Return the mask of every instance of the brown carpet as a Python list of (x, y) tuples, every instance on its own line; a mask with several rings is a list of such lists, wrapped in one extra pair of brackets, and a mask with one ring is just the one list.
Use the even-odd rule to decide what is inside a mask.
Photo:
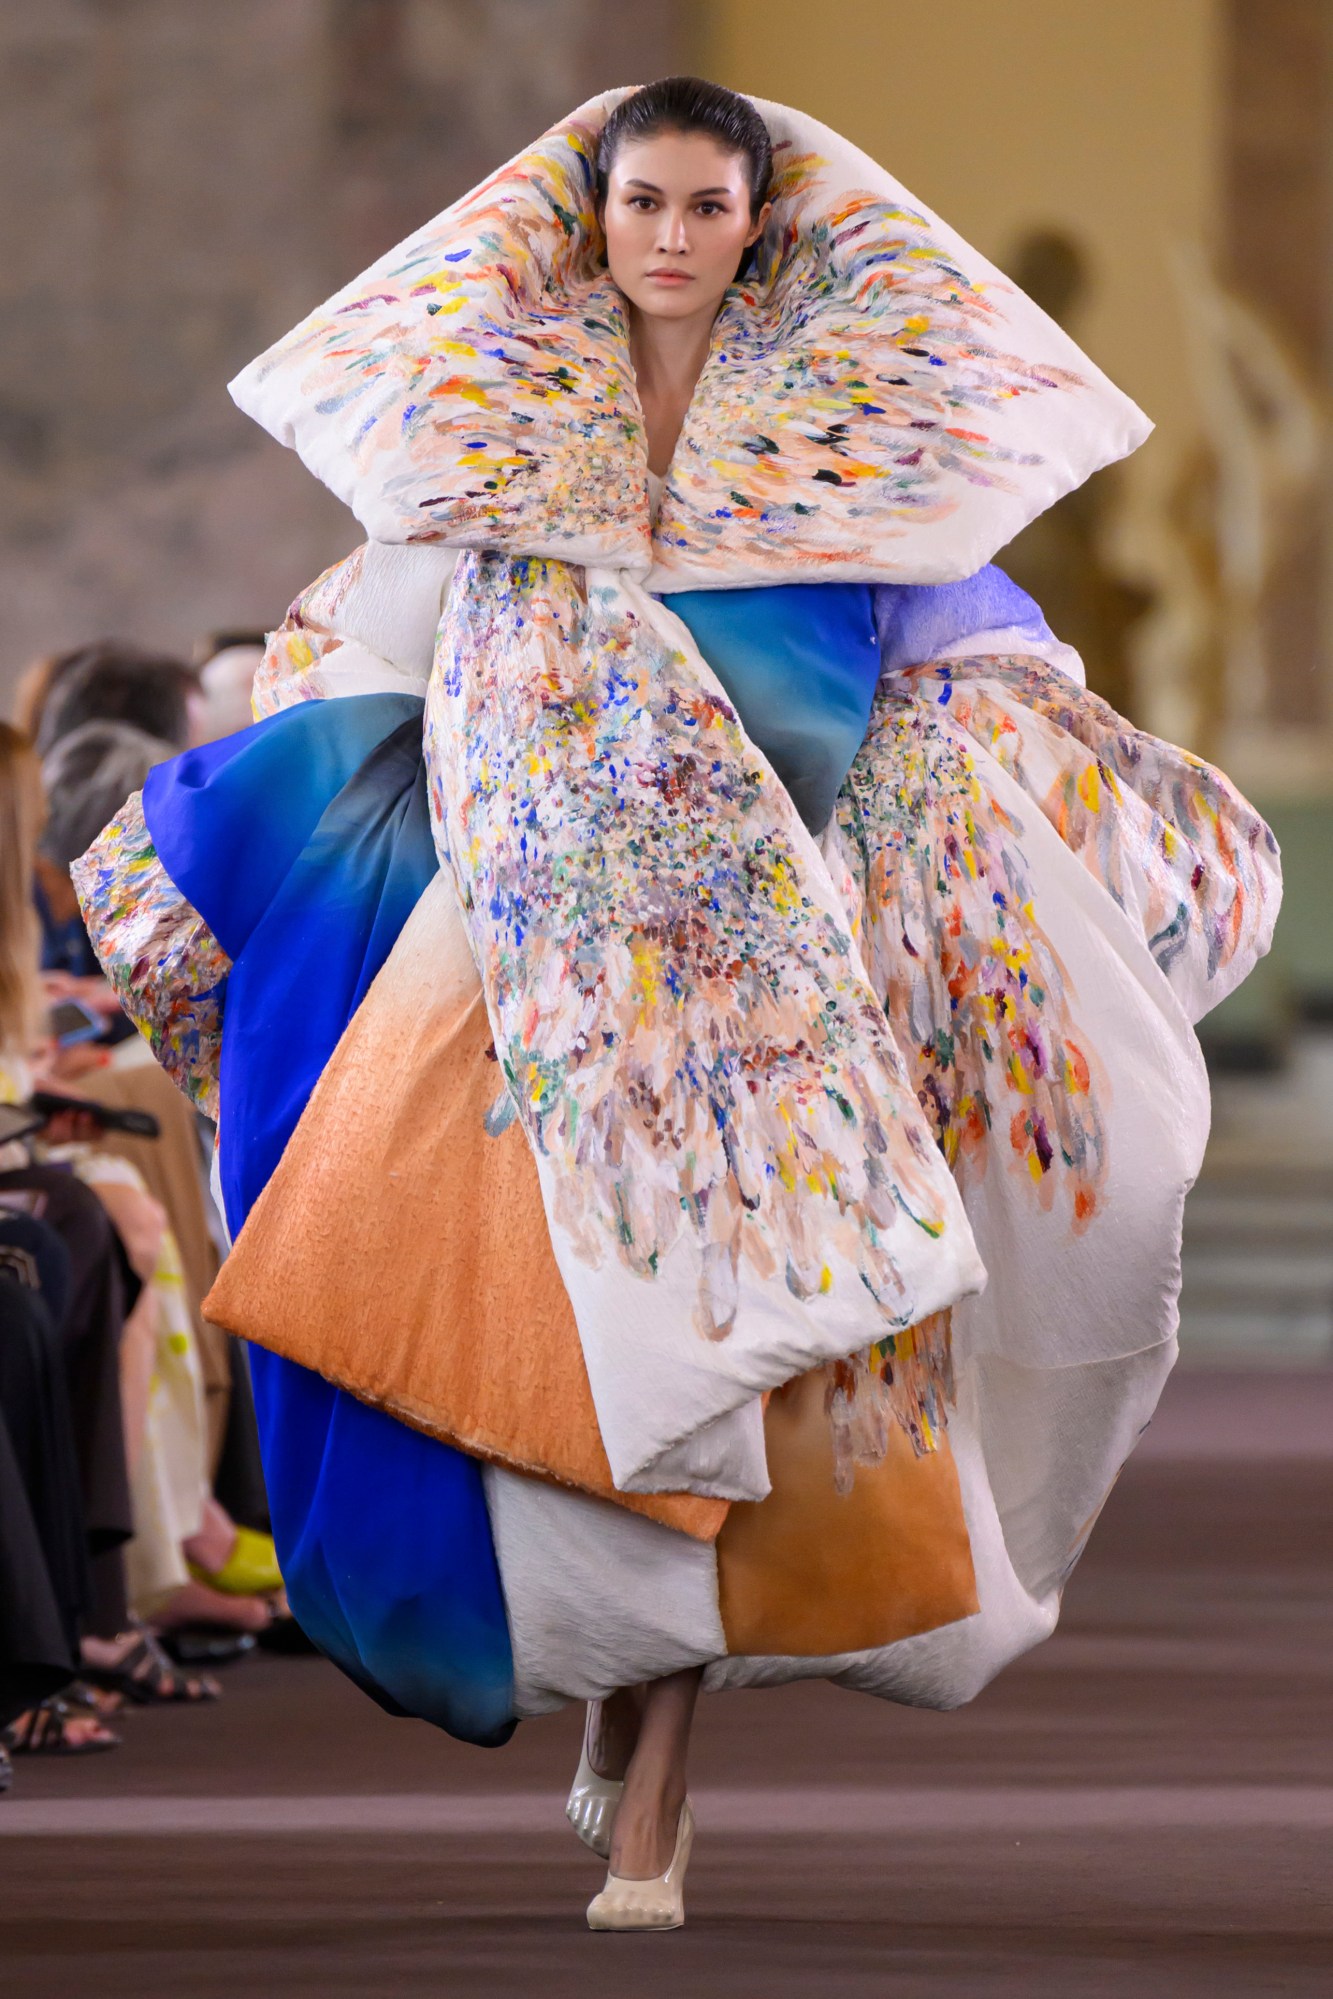
[(632, 1995), (632, 1999), (959, 1994), (982, 1999), (1217, 1999), (1328, 1992), (1333, 1949), (1328, 1857), (1333, 1836), (1333, 1458), (1309, 1455), (1309, 1440), (1333, 1439), (1333, 1376), (1258, 1384), (1272, 1453), (1252, 1420), (1255, 1390), (1240, 1379), (1181, 1377), (1101, 1519), (1054, 1638), (957, 1715), (916, 1714), (818, 1685), (715, 1699), (702, 1705), (692, 1776), (703, 1804), (684, 1933), (639, 1939), (590, 1937), (580, 1915), (600, 1870), (561, 1826), (560, 1805), (576, 1752), (577, 1716), (524, 1726), (507, 1750), (481, 1753), (380, 1713), (321, 1662), (264, 1660), (233, 1670), (217, 1709), (129, 1715), (120, 1752), (84, 1762), (24, 1763), (0, 1813), (0, 1987), (9, 1999), (311, 1995)]

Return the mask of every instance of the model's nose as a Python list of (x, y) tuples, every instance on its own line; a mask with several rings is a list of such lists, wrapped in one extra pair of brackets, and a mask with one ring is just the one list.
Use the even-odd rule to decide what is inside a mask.
[(689, 239), (684, 212), (666, 212), (663, 216), (659, 232), (657, 248), (662, 251), (678, 254), (689, 249)]

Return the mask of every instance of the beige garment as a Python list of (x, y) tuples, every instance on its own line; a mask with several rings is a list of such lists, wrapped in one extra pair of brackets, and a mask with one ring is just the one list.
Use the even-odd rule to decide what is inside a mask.
[[(181, 1261), (171, 1227), (165, 1228), (150, 1285), (156, 1308), (156, 1334), (143, 1441), (131, 1464), (130, 1480), (135, 1532), (125, 1551), (126, 1585), (131, 1610), (137, 1615), (150, 1617), (163, 1601), (190, 1579), (182, 1543), (199, 1531), (208, 1485), (204, 1386), (190, 1315)], [(81, 1180), (96, 1191), (120, 1186), (148, 1192), (135, 1165), (98, 1147), (78, 1146), (60, 1151)]]
[(110, 1132), (100, 1142), (99, 1151), (127, 1160), (136, 1167), (149, 1193), (166, 1209), (181, 1268), (185, 1303), (202, 1372), (207, 1434), (207, 1469), (210, 1480), (217, 1471), (227, 1424), (232, 1387), (227, 1335), (204, 1319), (199, 1306), (217, 1274), (219, 1259), (207, 1222), (194, 1110), (149, 1054), (146, 1045), (136, 1039), (107, 1067), (80, 1080), (76, 1091), (109, 1107), (141, 1109), (152, 1113), (162, 1126), (160, 1139), (148, 1140)]
[[(49, 1158), (68, 1165), (89, 1187), (132, 1186), (153, 1196), (169, 1216), (151, 1283), (157, 1308), (156, 1340), (143, 1444), (132, 1467), (130, 1480), (135, 1532), (125, 1551), (127, 1592), (132, 1610), (146, 1616), (167, 1596), (190, 1579), (181, 1542), (199, 1531), (213, 1465), (209, 1438), (216, 1422), (219, 1448), (226, 1417), (226, 1397), (214, 1395), (208, 1410), (196, 1326), (203, 1324), (198, 1307), (217, 1262), (205, 1222), (193, 1112), (152, 1060), (143, 1065), (97, 1070), (62, 1088), (108, 1105), (152, 1110), (162, 1124), (162, 1138), (153, 1141), (110, 1133), (97, 1144), (51, 1148)], [(23, 1099), (34, 1086), (28, 1064), (12, 1056), (0, 1060), (0, 1101)], [(189, 1280), (176, 1233), (178, 1225), (189, 1243), (193, 1273)], [(210, 1325), (205, 1336), (226, 1362), (225, 1337)], [(225, 1393), (230, 1394), (230, 1374), (225, 1372)]]

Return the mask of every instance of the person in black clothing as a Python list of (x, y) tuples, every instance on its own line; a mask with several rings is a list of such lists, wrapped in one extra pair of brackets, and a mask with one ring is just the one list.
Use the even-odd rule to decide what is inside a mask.
[[(76, 1711), (57, 1697), (76, 1680), (81, 1628), (91, 1596), (82, 1485), (56, 1320), (64, 1318), (71, 1292), (71, 1261), (61, 1237), (33, 1216), (0, 1212), (0, 1725), (16, 1747), (31, 1751), (77, 1753), (114, 1747), (120, 1738), (93, 1713)], [(7, 1761), (0, 1768), (0, 1789), (8, 1782)]]

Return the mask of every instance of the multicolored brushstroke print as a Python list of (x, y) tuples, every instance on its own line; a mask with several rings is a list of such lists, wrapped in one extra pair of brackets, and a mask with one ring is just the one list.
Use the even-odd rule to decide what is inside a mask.
[(940, 1148), (962, 1185), (986, 1171), (996, 1137), (1027, 1180), (1041, 1209), (1050, 1210), (1061, 1185), (1067, 1190), (1070, 1231), (1081, 1234), (1095, 1215), (1106, 1166), (1104, 1134), (1096, 1100), (1093, 1053), (1077, 1025), (1067, 974), (1041, 925), (1022, 847), (1023, 831), (983, 781), (977, 757), (950, 711), (920, 698), (906, 675), (888, 677), (877, 696), (869, 731), (839, 801), (839, 825), (848, 853), (860, 866), (868, 966)]
[(232, 963), (202, 919), (168, 878), (144, 822), (141, 793), (135, 793), (70, 872), (93, 947), (124, 1009), (148, 1041), (154, 1055), (180, 1089), (211, 1118), (217, 1118), (224, 989)]
[(724, 1337), (734, 1320), (740, 1261), (805, 1298), (830, 1290), (836, 1269), (860, 1274), (886, 1332), (906, 1327), (920, 1313), (902, 1267), (947, 1230), (938, 1156), (850, 935), (811, 882), (791, 802), (750, 747), (720, 690), (631, 605), (616, 579), (549, 562), (466, 556), (449, 604), (427, 706), (427, 754), (435, 810), (488, 994), (498, 1053), (533, 1146), (556, 1163), (557, 1219), (593, 1267), (609, 1252), (646, 1276), (688, 1230), (703, 1253), (696, 1320), (709, 1337)]
[(326, 422), (350, 410), (347, 448), (361, 473), (381, 462), (386, 503), (396, 510), (402, 539), (447, 539), (462, 546), (589, 551), (647, 568), (649, 540), (643, 419), (633, 382), (622, 297), (608, 278), (592, 198), (596, 130), (571, 121), (540, 139), (517, 163), (502, 169), (271, 350), (258, 367), (259, 382), (280, 369), (298, 374), (302, 394)]
[(755, 280), (732, 287), (716, 319), (708, 362), (675, 453), (656, 531), (661, 574), (670, 574), (672, 551), (687, 558), (695, 578), (773, 567), (822, 552), (830, 564), (883, 564), (885, 536), (946, 517), (957, 504), (960, 483), (1007, 487), (1018, 468), (1040, 466), (1040, 455), (1003, 446), (993, 435), (993, 418), (1022, 396), (1083, 387), (1079, 374), (1006, 352), (1004, 290), (972, 282), (920, 213), (857, 190), (829, 203), (821, 176), (827, 161), (779, 147), (775, 152), (774, 213), (762, 244)]
[(251, 369), (250, 400), (280, 394), (321, 431), (321, 458), (342, 466), (342, 488), (372, 491), (376, 535), (575, 560), (702, 580), (789, 573), (792, 563), (885, 563), (887, 541), (950, 515), (970, 486), (1006, 488), (1044, 462), (1031, 425), (1021, 446), (1005, 440), (1020, 400), (1089, 389), (1082, 375), (1030, 353), (1033, 336), (1010, 325), (1008, 287), (970, 278), (923, 213), (862, 188), (836, 186), (829, 160), (781, 141), (775, 150), (774, 206), (753, 277), (732, 287), (715, 322), (710, 355), (677, 447), (655, 532), (648, 513), (646, 435), (630, 357), (624, 299), (609, 278), (593, 194), (598, 125), (575, 114), (305, 321)]
[(844, 1495), (854, 1488), (855, 1467), (882, 1463), (889, 1447), (891, 1427), (895, 1424), (906, 1432), (918, 1456), (935, 1450), (946, 1429), (948, 1407), (955, 1399), (951, 1311), (932, 1313), (899, 1332), (889, 1334), (858, 1354), (825, 1365), (825, 1408), (831, 1429), (835, 1488)]
[(1134, 727), (1107, 702), (1044, 661), (1025, 656), (962, 659), (919, 666), (894, 677), (896, 682), (979, 742), (1033, 798), (1062, 840), (1135, 924), (1192, 1021), (1219, 1003), (1268, 947), (1282, 890), (1278, 846), (1270, 828), (1220, 770), (1181, 748)]

